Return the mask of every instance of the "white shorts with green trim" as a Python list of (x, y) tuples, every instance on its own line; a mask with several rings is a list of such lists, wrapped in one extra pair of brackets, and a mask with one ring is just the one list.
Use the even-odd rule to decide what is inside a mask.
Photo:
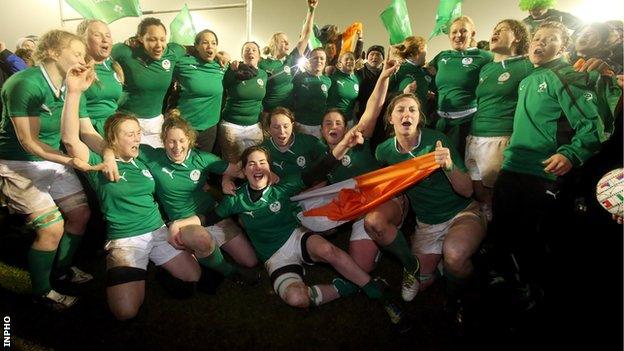
[(139, 235), (125, 238), (110, 240), (105, 243), (105, 248), (108, 252), (106, 263), (107, 270), (116, 267), (132, 267), (146, 270), (150, 260), (157, 266), (163, 265), (184, 251), (172, 247), (167, 240), (168, 230), (166, 226), (162, 226), (154, 231)]

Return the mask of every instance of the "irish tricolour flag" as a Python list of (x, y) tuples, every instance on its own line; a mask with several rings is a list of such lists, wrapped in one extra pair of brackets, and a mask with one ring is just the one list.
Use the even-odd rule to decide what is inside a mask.
[(337, 183), (300, 194), (291, 198), (292, 201), (298, 201), (302, 211), (298, 216), (302, 224), (310, 230), (320, 232), (328, 230), (346, 222), (357, 218), (365, 214), (381, 204), (391, 199), (427, 176), (439, 168), (433, 152)]

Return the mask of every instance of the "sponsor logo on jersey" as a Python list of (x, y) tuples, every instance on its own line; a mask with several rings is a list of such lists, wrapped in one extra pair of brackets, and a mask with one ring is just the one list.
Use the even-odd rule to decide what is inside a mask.
[(341, 86), (344, 86), (344, 82), (340, 80), (335, 81)]
[(166, 70), (169, 70), (171, 66), (171, 64), (170, 60), (166, 59), (164, 59), (161, 64), (162, 68)]
[(322, 91), (326, 93), (328, 91), (328, 87), (324, 84), (320, 84), (322, 85), (320, 87)]
[(171, 178), (171, 179), (175, 178), (173, 176), (173, 174), (175, 170), (170, 170), (165, 167), (163, 167), (162, 166), (161, 171), (169, 175)]
[(262, 87), (264, 84), (263, 80), (259, 78), (257, 80), (257, 84)]
[(299, 156), (296, 161), (297, 165), (303, 168), (306, 164), (306, 160), (304, 156)]
[(127, 179), (125, 177), (126, 172), (124, 172), (119, 176), (120, 178), (121, 179), (127, 182)]
[(462, 59), (462, 64), (465, 65), (470, 65), (473, 61), (473, 59), (469, 57), (467, 57)]
[(449, 58), (441, 58), (440, 61), (441, 61), (445, 64), (447, 64), (447, 60), (448, 62)]
[(273, 212), (276, 213), (280, 211), (281, 207), (281, 203), (279, 201), (275, 201), (269, 205), (269, 209)]
[(200, 178), (201, 172), (199, 170), (195, 169), (194, 170), (190, 172), (189, 177), (192, 181), (197, 182)]
[(351, 163), (351, 159), (349, 155), (345, 155), (342, 159), (341, 162), (343, 166), (348, 167)]
[(498, 78), (498, 82), (506, 82), (511, 76), (509, 72), (503, 72)]
[(46, 104), (42, 104), (41, 107), (41, 109), (50, 114), (51, 115), (52, 115), (52, 111), (51, 110)]
[(590, 92), (585, 92), (584, 95), (584, 99), (585, 97), (586, 101), (591, 101), (593, 98), (593, 94)]
[(539, 84), (537, 92), (541, 93), (545, 91), (546, 91), (547, 87), (547, 83), (545, 82), (541, 82), (543, 83)]
[(192, 64), (189, 64), (189, 68), (190, 67), (194, 69), (198, 69), (196, 68), (198, 67)]
[(149, 170), (145, 169), (143, 171), (142, 169), (142, 174), (146, 177), (152, 179), (153, 179), (153, 177)]
[(285, 161), (283, 161), (279, 163), (278, 163), (274, 161), (272, 163), (274, 166), (278, 167), (282, 170), (284, 169), (283, 166), (283, 162)]
[(253, 211), (245, 211), (241, 213), (249, 216), (253, 218), (255, 218), (254, 215)]

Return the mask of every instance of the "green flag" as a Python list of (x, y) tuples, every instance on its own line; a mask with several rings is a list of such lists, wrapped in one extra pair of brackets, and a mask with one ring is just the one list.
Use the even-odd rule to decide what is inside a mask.
[(196, 33), (190, 13), (186, 4), (176, 16), (173, 20), (170, 25), (170, 41), (182, 45), (193, 45)]
[(412, 36), (412, 31), (407, 8), (405, 0), (393, 0), (392, 4), (380, 14), (380, 18), (390, 37), (390, 44), (393, 45), (400, 44), (407, 37)]
[(448, 34), (450, 23), (456, 18), (461, 16), (461, 4), (462, 0), (440, 0), (437, 10), (436, 15), (436, 21), (435, 26), (431, 33), (429, 39), (441, 34)]
[(321, 33), (320, 32), (317, 25), (313, 25), (313, 29), (310, 35), (308, 42), (308, 46), (311, 50), (323, 46), (322, 42), (318, 39), (317, 34), (317, 33)]
[(121, 18), (128, 17), (138, 17), (142, 15), (139, 3), (139, 0), (66, 0), (67, 3), (86, 19), (96, 19), (101, 20), (109, 24)]

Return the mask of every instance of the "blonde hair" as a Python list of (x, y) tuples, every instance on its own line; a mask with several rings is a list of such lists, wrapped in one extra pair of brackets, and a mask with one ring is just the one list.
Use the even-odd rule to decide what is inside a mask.
[(176, 128), (182, 130), (189, 140), (189, 147), (191, 148), (195, 147), (196, 143), (197, 135), (195, 131), (188, 122), (182, 117), (179, 109), (171, 109), (165, 114), (165, 118), (162, 126), (161, 135), (161, 139), (164, 144), (168, 133), (171, 129)]
[(405, 38), (402, 44), (395, 46), (395, 53), (402, 59), (406, 59), (417, 55), (422, 52), (426, 44), (426, 40), (420, 36), (410, 36)]
[[(457, 22), (461, 22), (461, 23), (469, 25), (473, 31), (477, 30), (474, 22), (470, 17), (464, 15), (454, 19), (449, 26), (449, 37), (451, 33), (450, 28)], [(477, 42), (473, 35), (469, 44), (469, 47), (477, 47)]]
[(117, 144), (117, 134), (122, 123), (129, 120), (136, 122), (138, 126), (139, 124), (138, 120), (135, 114), (130, 113), (118, 112), (111, 116), (107, 119), (104, 125), (105, 136), (105, 140), (108, 146), (114, 150)]
[(278, 41), (279, 36), (282, 35), (286, 36), (286, 33), (282, 32), (275, 32), (271, 37), (268, 42), (267, 46), (263, 48), (262, 53), (270, 57), (276, 57)]
[[(85, 19), (78, 25), (76, 30), (76, 34), (82, 37), (84, 42), (86, 42), (88, 34), (88, 30), (90, 25), (96, 23), (101, 23), (107, 26), (106, 22), (96, 19)], [(125, 80), (125, 76), (122, 68), (119, 63), (113, 60), (111, 67), (117, 75), (117, 77), (123, 86)], [(96, 81), (97, 84), (100, 81)]]
[(60, 53), (60, 51), (70, 46), (72, 41), (78, 41), (85, 44), (83, 39), (78, 35), (62, 30), (52, 30), (45, 33), (40, 39), (36, 49), (33, 55), (34, 62), (43, 62), (50, 58), (51, 52)]

